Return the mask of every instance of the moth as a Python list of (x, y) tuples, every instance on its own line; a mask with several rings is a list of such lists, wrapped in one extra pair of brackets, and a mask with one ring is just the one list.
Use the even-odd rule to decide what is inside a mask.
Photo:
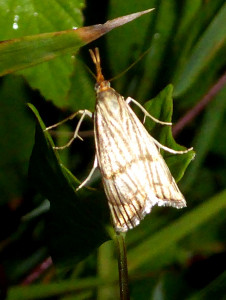
[[(96, 67), (96, 82), (95, 86), (96, 94), (96, 105), (94, 115), (94, 132), (96, 153), (93, 168), (88, 176), (77, 189), (81, 188), (88, 182), (97, 166), (101, 173), (103, 185), (108, 201), (114, 226), (117, 232), (124, 232), (137, 226), (140, 222), (151, 210), (154, 205), (163, 206), (171, 206), (177, 208), (182, 208), (186, 206), (186, 202), (160, 153), (160, 148), (174, 154), (183, 154), (193, 149), (191, 148), (185, 151), (176, 151), (162, 145), (149, 134), (144, 126), (130, 107), (128, 103), (133, 102), (144, 112), (145, 117), (149, 117), (156, 122), (165, 125), (171, 125), (171, 123), (159, 121), (152, 116), (135, 100), (129, 97), (126, 100), (110, 86), (110, 82), (104, 79), (101, 68), (99, 51), (97, 47), (94, 51), (90, 50), (91, 57)], [(63, 121), (47, 128), (48, 129), (52, 128), (62, 123), (78, 114), (82, 114), (72, 138), (65, 146), (55, 148), (60, 149), (69, 146), (76, 137), (80, 138), (78, 134), (82, 121), (86, 115), (92, 118), (92, 113), (86, 110), (79, 111)]]

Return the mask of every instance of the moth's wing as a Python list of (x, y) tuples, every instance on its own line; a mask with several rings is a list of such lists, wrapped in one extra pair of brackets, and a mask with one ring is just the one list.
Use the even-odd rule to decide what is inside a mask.
[(153, 192), (158, 200), (157, 203), (159, 206), (164, 205), (172, 206), (178, 208), (186, 206), (186, 202), (175, 181), (171, 174), (169, 169), (158, 149), (153, 138), (147, 131), (143, 125), (128, 105), (128, 109), (130, 113), (130, 119), (133, 124), (134, 133), (136, 137), (139, 137), (137, 143), (140, 139), (141, 147), (141, 151), (145, 157), (144, 162), (146, 172), (152, 192)]
[(152, 206), (156, 204), (160, 206), (165, 205), (180, 208), (186, 206), (186, 202), (160, 153), (153, 140), (135, 114), (125, 102), (121, 96), (117, 94), (119, 98), (117, 103), (105, 102), (97, 104), (95, 116), (95, 136), (97, 155), (99, 167), (102, 174), (102, 178), (105, 191), (113, 218), (114, 224), (117, 231), (125, 231), (136, 226), (145, 215), (151, 211)]
[(154, 205), (163, 206), (172, 206), (178, 208), (186, 207), (186, 203), (173, 178), (169, 172), (168, 168), (161, 156), (157, 161), (153, 160), (147, 156), (145, 157), (141, 157), (139, 161), (127, 164), (124, 172), (119, 172), (111, 178), (102, 177), (102, 179), (109, 206), (112, 214), (114, 224), (117, 231), (126, 231), (138, 225), (145, 215), (149, 213)]
[[(141, 179), (138, 175), (137, 168), (137, 164), (132, 164), (129, 168), (128, 166), (126, 172), (122, 173), (118, 174), (111, 179), (103, 177), (102, 179), (106, 195), (108, 199), (108, 203), (111, 211), (114, 225), (117, 231), (125, 231), (138, 225), (145, 215), (151, 211), (152, 203), (148, 199), (147, 194), (142, 184)], [(135, 169), (136, 174), (131, 174)], [(155, 199), (153, 194), (152, 201)], [(128, 175), (127, 171), (131, 172)]]

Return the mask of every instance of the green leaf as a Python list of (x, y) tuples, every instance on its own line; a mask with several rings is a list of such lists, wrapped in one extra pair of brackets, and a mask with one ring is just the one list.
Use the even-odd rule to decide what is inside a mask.
[(26, 106), (25, 100), (28, 96), (23, 79), (18, 77), (14, 78), (13, 76), (7, 76), (2, 81), (0, 92), (0, 137), (1, 141), (0, 154), (0, 186), (1, 204), (8, 202), (14, 199), (21, 199), (24, 189), (27, 184), (26, 178), (30, 154), (31, 154), (33, 143), (34, 127), (34, 123), (29, 114), (29, 111)]
[(198, 16), (199, 12), (202, 8), (202, 0), (190, 1), (191, 0), (186, 0), (184, 1), (184, 5), (182, 8), (182, 12), (180, 16), (180, 22), (178, 26), (177, 27), (177, 32), (175, 36), (174, 37), (175, 40), (179, 40), (179, 39), (184, 37), (187, 35), (187, 31), (188, 29), (191, 25), (194, 20)]
[[(148, 44), (151, 36), (149, 29), (156, 16), (156, 9), (158, 1), (156, 0), (141, 0), (143, 1), (130, 0), (129, 4), (128, 6), (128, 2), (124, 1), (111, 0), (110, 3), (108, 13), (108, 18), (112, 19), (111, 18), (120, 12), (120, 14), (126, 14), (130, 13), (131, 9), (138, 11), (148, 8), (156, 8), (151, 14), (123, 28), (123, 30), (120, 29), (106, 36), (107, 50), (107, 54), (111, 58), (109, 62), (110, 66), (110, 70), (114, 76), (116, 76), (123, 71), (139, 57), (143, 52), (146, 48), (143, 47), (150, 44)], [(128, 86), (128, 80), (123, 77), (115, 82), (115, 87), (117, 91), (121, 91), (123, 86)]]
[(64, 167), (63, 167), (58, 154), (53, 148), (54, 144), (48, 132), (44, 131), (45, 127), (36, 109), (31, 105), (29, 105), (36, 117), (38, 122), (36, 132), (35, 143), (30, 162), (29, 172), (29, 176), (37, 189), (41, 193), (50, 201), (50, 214), (47, 229), (48, 241), (52, 257), (59, 266), (70, 266), (76, 263), (88, 255), (97, 248), (100, 244), (109, 239), (105, 231), (105, 224), (109, 219), (108, 209), (106, 206), (106, 202), (103, 204), (97, 192), (91, 193), (84, 189), (77, 193), (74, 188), (78, 186), (78, 180)]
[(169, 46), (169, 43), (171, 43), (171, 36), (174, 29), (176, 18), (176, 5), (175, 1), (160, 1), (156, 10), (152, 13), (155, 13), (155, 22), (154, 26), (153, 35), (149, 45), (150, 49), (149, 53), (144, 57), (143, 62), (143, 72), (139, 83), (136, 87), (135, 94), (137, 98), (142, 100), (147, 98), (150, 94), (154, 87), (159, 82), (156, 82), (161, 71), (162, 66), (161, 63), (165, 56), (166, 51)]
[(202, 70), (206, 67), (222, 48), (225, 48), (226, 34), (225, 36), (226, 18), (226, 4), (224, 4), (218, 13), (214, 18), (204, 33), (199, 39), (197, 43), (194, 48), (192, 53), (186, 64), (179, 75), (177, 80), (175, 83), (175, 88), (174, 95), (178, 97), (179, 96), (185, 93), (194, 82), (197, 78)]
[[(156, 97), (149, 101), (145, 103), (145, 107), (148, 112), (156, 118), (162, 121), (168, 122), (172, 122), (173, 105), (173, 101), (172, 97), (173, 91), (173, 85), (168, 85), (164, 90), (159, 93)], [(182, 178), (187, 167), (195, 155), (194, 151), (189, 151), (188, 153), (175, 155), (167, 152), (166, 151), (162, 151), (163, 156), (165, 159), (170, 169), (175, 180), (178, 181)], [(172, 130), (171, 126), (165, 126), (155, 123), (147, 118), (146, 125), (147, 129), (156, 137), (157, 137), (158, 141), (169, 148), (176, 150), (186, 150), (186, 148), (177, 144), (172, 135)]]
[[(9, 1), (1, 2), (0, 17), (1, 27), (0, 36), (1, 40), (6, 39), (12, 39), (0, 43), (0, 54), (1, 60), (0, 75), (27, 67), (52, 59), (61, 54), (76, 52), (78, 48), (86, 43), (80, 34), (81, 28), (78, 31), (71, 28), (76, 28), (82, 25), (82, 18), (81, 9), (84, 5), (82, 1), (74, 1), (70, 0), (66, 2), (61, 0), (60, 1), (52, 0), (45, 2), (26, 1), (26, 4), (16, 5), (16, 1)], [(14, 27), (16, 21), (18, 28)], [(9, 19), (14, 23), (10, 24)]]
[(67, 30), (77, 26), (81, 26), (83, 18), (81, 11), (85, 6), (83, 0), (70, 0), (66, 1), (60, 0), (50, 0), (45, 2), (34, 0), (35, 1), (27, 0), (6, 0), (0, 2), (0, 32), (1, 40), (19, 38), (23, 36), (49, 32)]
[(71, 85), (70, 90), (67, 96), (67, 100), (68, 106), (73, 111), (83, 110), (86, 109), (92, 111), (94, 111), (95, 107), (95, 93), (94, 86), (95, 82), (87, 71), (85, 67), (84, 63), (77, 59), (75, 62), (75, 69), (73, 74), (71, 77)]
[[(36, 67), (19, 72), (24, 75), (32, 87), (40, 90), (42, 95), (47, 99), (54, 100), (55, 104), (60, 106), (68, 93), (70, 86), (70, 76), (73, 70), (73, 61), (70, 55), (77, 52), (79, 48), (103, 35), (113, 29), (137, 18), (151, 11), (150, 9), (145, 11), (136, 13), (109, 21), (104, 24), (100, 24), (76, 29), (72, 29), (50, 33), (43, 33), (5, 41), (0, 43), (0, 75), (3, 75), (33, 66), (42, 62), (46, 63)], [(48, 20), (47, 24), (51, 24), (47, 14), (49, 14), (48, 5), (44, 4), (35, 11), (32, 7), (29, 16), (32, 14), (33, 18), (40, 15), (46, 20)], [(56, 15), (60, 15), (59, 23), (62, 17), (66, 17), (70, 10), (67, 4), (63, 1), (60, 6), (55, 5)], [(15, 15), (19, 21), (21, 17), (25, 23), (27, 19), (21, 7), (21, 15)], [(75, 17), (70, 19), (72, 27), (81, 25)], [(52, 26), (43, 27), (45, 31), (59, 30), (57, 22), (56, 27)], [(71, 54), (57, 59), (53, 62), (45, 62), (67, 53)], [(81, 6), (80, 3), (78, 3), (78, 12)], [(7, 13), (3, 15), (7, 19)], [(25, 33), (28, 34), (29, 30)], [(51, 16), (53, 17), (52, 11)]]
[[(43, 283), (39, 284), (35, 284), (28, 286), (20, 286), (12, 287), (9, 292), (9, 297), (8, 295), (7, 300), (28, 300), (41, 299), (49, 297), (54, 297), (61, 296), (67, 294), (73, 293), (77, 294), (81, 296), (80, 292), (83, 291), (92, 290), (96, 287), (106, 285), (108, 282), (112, 284), (112, 280), (104, 280), (99, 278), (88, 277), (81, 279), (77, 280), (75, 285), (75, 279), (71, 280), (67, 280), (43, 284)], [(77, 299), (83, 299), (82, 297)], [(114, 283), (116, 280), (114, 278)]]
[(82, 46), (96, 39), (115, 28), (123, 25), (151, 11), (151, 9), (144, 11), (121, 17), (114, 19), (103, 24), (101, 24), (62, 31), (58, 32), (37, 34), (39, 35), (26, 36), (21, 38), (0, 42), (0, 75), (4, 75), (11, 72), (29, 67), (54, 58), (65, 53), (74, 53)]
[[(20, 0), (19, 2), (15, 0), (11, 1), (7, 0), (0, 3), (0, 40), (8, 39), (15, 39), (0, 43), (0, 73), (1, 75), (25, 68), (31, 67), (38, 63), (47, 61), (65, 53), (71, 53), (75, 52), (84, 44), (72, 28), (79, 27), (82, 25), (82, 14), (81, 10), (84, 6), (84, 1), (80, 0), (59, 1), (53, 0), (47, 1), (30, 1)], [(73, 70), (73, 66), (70, 55), (64, 56), (51, 61), (20, 72), (26, 79), (33, 89), (39, 89), (41, 93), (46, 99), (54, 101), (57, 106), (60, 106), (70, 87), (70, 81), (69, 77)]]

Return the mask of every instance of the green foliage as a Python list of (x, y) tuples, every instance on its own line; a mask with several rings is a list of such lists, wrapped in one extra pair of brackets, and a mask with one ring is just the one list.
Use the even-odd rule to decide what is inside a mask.
[[(64, 34), (55, 34), (50, 32), (72, 29), (74, 27), (81, 27), (82, 23), (82, 15), (81, 10), (84, 6), (83, 1), (59, 1), (52, 0), (44, 3), (28, 1), (26, 4), (21, 1), (5, 1), (0, 3), (0, 27), (3, 29), (1, 33), (1, 40), (9, 39), (32, 35), (37, 35), (24, 38), (21, 42), (6, 44), (2, 44), (4, 53), (1, 52), (1, 72), (5, 67), (13, 69), (18, 65), (18, 69), (22, 69), (28, 64), (34, 64), (38, 62), (44, 61), (50, 57), (56, 57), (59, 51), (61, 54), (68, 48), (74, 47), (76, 50), (76, 44), (80, 46), (81, 42), (73, 31), (69, 31)], [(70, 82), (69, 77), (73, 70), (71, 59), (71, 54), (58, 58), (53, 61), (30, 68), (21, 72), (25, 77), (32, 88), (39, 89), (42, 94), (45, 98), (55, 100), (57, 105), (61, 99), (66, 96), (67, 92), (70, 87)]]
[(23, 194), (25, 186), (24, 182), (27, 174), (28, 165), (33, 143), (34, 127), (34, 121), (31, 117), (24, 101), (27, 97), (26, 89), (23, 80), (18, 77), (9, 76), (4, 78), (1, 83), (0, 96), (0, 115), (1, 113), (0, 122), (0, 129), (1, 143), (2, 147), (0, 147), (0, 170), (1, 168), (0, 176), (1, 204), (6, 203), (12, 199)]
[(220, 51), (223, 47), (225, 50), (225, 46), (226, 38), (224, 29), (226, 26), (226, 4), (224, 4), (208, 26), (204, 34), (196, 44), (193, 50), (187, 63), (181, 71), (181, 72), (178, 76), (178, 80), (175, 84), (175, 97), (186, 92), (186, 91), (200, 74), (203, 69), (209, 68), (213, 59), (217, 56)]
[[(54, 145), (48, 131), (44, 131), (45, 127), (38, 113), (34, 107), (30, 105), (37, 118), (38, 123), (36, 131), (35, 142), (30, 161), (30, 166), (29, 177), (40, 193), (50, 201), (50, 219), (48, 225), (48, 233), (47, 231), (48, 242), (53, 260), (60, 266), (70, 266), (77, 263), (93, 251), (108, 238), (104, 229), (104, 219), (101, 204), (98, 193), (83, 191), (76, 194), (75, 189), (78, 185), (78, 180), (64, 167), (63, 167), (57, 152), (52, 149)], [(106, 204), (104, 209), (107, 210)]]
[[(100, 48), (103, 72), (107, 79), (117, 75), (135, 61), (148, 49), (147, 54), (131, 69), (111, 84), (124, 97), (130, 96), (142, 103), (151, 114), (161, 120), (177, 122), (188, 110), (193, 111), (196, 104), (204, 97), (223, 74), (225, 65), (225, 34), (226, 6), (223, 0), (211, 1), (141, 0), (97, 2), (87, 1), (86, 10), (82, 11), (85, 6), (83, 1), (54, 1), (7, 0), (0, 2), (0, 41), (24, 37), (16, 53), (16, 44), (7, 45), (9, 51), (1, 52), (5, 45), (0, 43), (0, 66), (14, 69), (20, 58), (20, 71), (0, 79), (0, 127), (1, 145), (0, 150), (1, 238), (0, 247), (2, 262), (1, 279), (4, 273), (9, 283), (8, 299), (95, 299), (118, 298), (116, 254), (113, 243), (109, 240), (110, 224), (109, 211), (100, 180), (100, 174), (96, 173), (89, 185), (96, 188), (85, 188), (75, 193), (79, 180), (86, 177), (91, 169), (94, 155), (94, 145), (91, 121), (85, 121), (81, 128), (84, 141), (76, 140), (70, 148), (61, 152), (53, 149), (53, 143), (60, 145), (67, 142), (77, 123), (78, 118), (53, 132), (44, 131), (44, 123), (48, 126), (58, 122), (79, 109), (95, 109), (94, 81), (86, 69), (87, 64), (93, 69), (86, 45), (79, 56), (64, 53), (74, 39), (70, 34), (59, 37), (54, 33), (64, 30), (70, 32), (73, 27), (81, 27), (84, 18), (87, 25), (98, 24), (117, 17), (154, 7), (154, 11), (109, 33), (91, 46)], [(217, 94), (196, 118), (189, 121), (181, 134), (174, 139), (171, 132), (171, 127), (155, 124), (147, 118), (145, 124), (150, 133), (163, 144), (177, 150), (193, 146), (197, 156), (192, 162), (193, 150), (183, 155), (172, 155), (163, 151), (162, 153), (187, 200), (187, 208), (182, 210), (154, 207), (152, 212), (133, 230), (129, 231), (126, 237), (131, 295), (133, 299), (221, 299), (226, 292), (225, 279), (225, 228), (226, 128), (225, 107), (226, 91), (223, 83)], [(19, 286), (24, 279), (31, 279), (26, 276), (37, 274), (37, 267), (48, 255), (52, 255), (58, 273), (49, 268), (29, 286)], [(40, 61), (45, 61), (51, 48), (57, 50), (57, 58), (32, 66)], [(1, 297), (6, 291), (6, 286), (2, 285)], [(141, 112), (133, 106), (137, 113), (142, 118)], [(59, 40), (54, 45), (55, 35)], [(78, 42), (77, 50), (82, 46)], [(29, 109), (25, 103), (31, 103)], [(31, 42), (26, 49), (27, 42)]]
[[(159, 120), (163, 120), (167, 122), (172, 122), (173, 106), (173, 101), (172, 97), (173, 89), (172, 85), (169, 85), (162, 91), (153, 99), (145, 103), (145, 108), (154, 116)], [(162, 151), (163, 156), (165, 159), (176, 181), (179, 181), (183, 176), (186, 169), (190, 162), (194, 159), (195, 155), (194, 151), (189, 151), (188, 153), (180, 155), (176, 155), (169, 153), (165, 151)], [(179, 146), (173, 138), (172, 131), (172, 126), (156, 126), (156, 123), (150, 126), (150, 119), (147, 123), (147, 127), (152, 134), (156, 133), (160, 142), (164, 145), (172, 149), (179, 150), (186, 150), (185, 147)], [(153, 126), (157, 127), (157, 131)]]

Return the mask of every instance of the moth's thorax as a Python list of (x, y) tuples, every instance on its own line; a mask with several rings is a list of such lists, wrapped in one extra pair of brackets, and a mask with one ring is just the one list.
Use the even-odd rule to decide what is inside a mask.
[(96, 85), (97, 101), (98, 105), (105, 106), (112, 110), (119, 110), (119, 98), (122, 98), (114, 89), (110, 87), (110, 83), (108, 81), (104, 81), (99, 84), (98, 82)]

